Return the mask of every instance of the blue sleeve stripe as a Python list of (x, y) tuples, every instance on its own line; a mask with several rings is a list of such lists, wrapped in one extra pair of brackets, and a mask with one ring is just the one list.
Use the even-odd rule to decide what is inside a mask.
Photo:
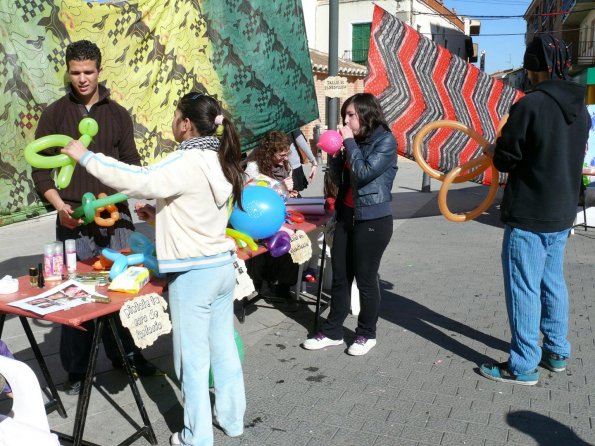
[[(135, 174), (146, 175), (153, 171), (157, 171), (182, 159), (183, 154), (179, 152), (174, 152), (163, 160), (153, 165), (144, 167), (132, 166), (121, 163), (115, 163), (111, 160), (112, 159), (94, 156), (97, 161), (103, 165), (117, 170)], [(84, 156), (81, 161), (85, 158)]]

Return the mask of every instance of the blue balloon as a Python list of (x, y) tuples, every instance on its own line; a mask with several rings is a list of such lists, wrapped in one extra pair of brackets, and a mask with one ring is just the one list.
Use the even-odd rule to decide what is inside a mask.
[(129, 238), (129, 245), (132, 252), (137, 253), (141, 253), (147, 255), (155, 255), (155, 246), (148, 237), (141, 233), (137, 232), (133, 232)]
[(251, 186), (244, 189), (242, 193), (242, 203), (244, 211), (239, 210), (235, 205), (233, 209), (230, 218), (231, 225), (238, 231), (248, 235), (254, 239), (263, 239), (271, 236), (277, 232), (284, 222), (286, 209), (283, 199), (274, 191), (268, 187), (258, 186)]

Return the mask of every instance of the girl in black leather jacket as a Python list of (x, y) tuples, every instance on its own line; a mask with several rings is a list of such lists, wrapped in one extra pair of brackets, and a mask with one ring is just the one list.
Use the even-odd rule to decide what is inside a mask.
[(366, 354), (376, 343), (376, 328), (380, 298), (378, 272), (382, 255), (392, 236), (393, 221), (390, 203), (392, 186), (397, 172), (397, 152), (396, 141), (389, 129), (377, 99), (370, 93), (361, 93), (348, 98), (343, 105), (341, 111), (344, 127), (340, 129), (343, 139), (343, 150), (329, 161), (329, 172), (333, 181), (339, 186), (339, 192), (335, 203), (336, 223), (331, 258), (333, 272), (330, 313), (320, 331), (303, 343), (304, 348), (314, 350), (330, 346), (343, 344), (343, 324), (349, 312), (351, 283), (355, 279), (360, 292), (361, 308), (358, 318), (355, 341), (348, 349), (349, 354), (358, 356)]

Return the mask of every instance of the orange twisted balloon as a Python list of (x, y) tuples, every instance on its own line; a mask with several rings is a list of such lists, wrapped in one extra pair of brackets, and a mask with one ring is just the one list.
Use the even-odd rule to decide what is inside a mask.
[[(96, 211), (94, 221), (98, 226), (107, 227), (113, 226), (120, 216), (117, 208), (115, 204), (109, 204), (108, 206), (102, 207), (97, 208)], [(101, 213), (105, 211), (110, 212), (110, 217), (106, 218), (101, 217)], [(103, 193), (98, 194), (98, 199), (107, 197), (107, 194)]]
[[(430, 177), (443, 182), (438, 195), (438, 202), (440, 211), (449, 221), (458, 222), (465, 222), (473, 219), (482, 214), (492, 203), (497, 193), (499, 185), (498, 179), (499, 173), (493, 164), (490, 156), (484, 154), (461, 165), (456, 167), (447, 174), (443, 174), (436, 170), (432, 169), (423, 157), (421, 147), (424, 137), (431, 131), (438, 128), (446, 127), (461, 131), (477, 142), (486, 149), (490, 144), (485, 138), (474, 130), (457, 121), (447, 120), (440, 120), (425, 125), (418, 133), (414, 139), (413, 152), (416, 162)], [(458, 183), (468, 181), (478, 176), (492, 166), (492, 182), (487, 196), (478, 207), (466, 213), (458, 214), (452, 213), (448, 207), (447, 202), (448, 189), (452, 183)], [(500, 121), (497, 132), (498, 136), (508, 117), (506, 114)]]

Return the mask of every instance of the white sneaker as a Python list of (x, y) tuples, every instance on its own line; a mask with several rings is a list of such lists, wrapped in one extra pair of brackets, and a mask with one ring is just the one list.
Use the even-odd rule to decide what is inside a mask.
[(359, 356), (364, 355), (370, 351), (377, 343), (376, 339), (369, 339), (363, 336), (357, 336), (355, 341), (348, 349), (347, 353), (354, 356)]
[(178, 432), (174, 432), (170, 437), (169, 442), (171, 446), (181, 446), (182, 444), (179, 438), (179, 434)]
[(310, 338), (303, 342), (302, 346), (306, 349), (311, 350), (316, 350), (324, 348), (330, 346), (337, 346), (343, 344), (343, 340), (334, 340), (327, 337), (320, 332), (319, 332), (314, 335), (314, 337)]

